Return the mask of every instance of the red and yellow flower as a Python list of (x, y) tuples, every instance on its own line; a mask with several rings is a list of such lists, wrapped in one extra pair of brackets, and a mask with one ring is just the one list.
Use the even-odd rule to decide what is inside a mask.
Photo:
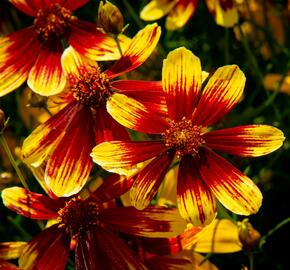
[[(167, 15), (165, 27), (169, 30), (173, 31), (178, 29), (184, 26), (192, 16), (197, 8), (198, 0), (152, 0), (149, 4), (145, 6), (141, 12), (140, 17), (144, 20), (148, 21), (152, 21), (157, 20)], [(232, 27), (238, 20), (238, 15), (234, 0), (206, 0), (206, 3), (210, 12), (215, 19), (216, 23), (222, 26), (227, 27)]]
[[(155, 98), (155, 92), (161, 96), (161, 82), (133, 81), (110, 81), (115, 77), (136, 68), (146, 60), (154, 49), (160, 37), (160, 28), (155, 24), (147, 26), (136, 35), (120, 60), (103, 73), (95, 62), (83, 58), (71, 47), (67, 48), (62, 57), (62, 66), (68, 78), (69, 84), (65, 98), (67, 105), (48, 120), (33, 131), (24, 142), (22, 150), (24, 162), (38, 168), (45, 160), (47, 163), (44, 178), (47, 185), (56, 196), (70, 196), (77, 193), (87, 181), (92, 165), (90, 154), (94, 146), (101, 142), (113, 140), (123, 140), (128, 141), (129, 137), (125, 128), (116, 122), (108, 113), (106, 109), (106, 102), (118, 92), (139, 99), (145, 103)], [(160, 89), (154, 92), (149, 89)], [(159, 109), (163, 109), (160, 104)]]
[(109, 171), (113, 171), (117, 168), (131, 166), (143, 161), (152, 159), (140, 172), (132, 186), (130, 194), (132, 204), (139, 209), (143, 209), (147, 207), (156, 194), (165, 174), (176, 157), (180, 162), (179, 167), (177, 189), (177, 202), (180, 213), (189, 222), (197, 226), (209, 224), (215, 218), (216, 208), (216, 198), (227, 208), (236, 214), (247, 215), (256, 213), (261, 205), (262, 195), (254, 182), (219, 155), (211, 150), (217, 150), (226, 153), (244, 157), (255, 157), (267, 154), (279, 148), (284, 140), (283, 133), (277, 128), (265, 125), (248, 125), (212, 131), (208, 127), (214, 124), (225, 116), (237, 103), (242, 95), (245, 83), (245, 75), (235, 64), (218, 68), (210, 78), (201, 95), (202, 73), (200, 59), (183, 47), (170, 52), (163, 64), (162, 77), (162, 84), (167, 106), (168, 117), (164, 117), (156, 113), (137, 101), (122, 94), (115, 94), (107, 103), (107, 110), (118, 122), (128, 128), (141, 132), (160, 135), (160, 141), (142, 141), (136, 142), (114, 141), (101, 143), (94, 148), (91, 155), (94, 161)]
[(19, 187), (14, 187), (3, 190), (2, 195), (3, 201), (6, 206), (17, 213), (26, 217), (40, 220), (55, 219), (54, 225), (47, 228), (32, 239), (21, 252), (18, 265), (22, 269), (64, 269), (69, 255), (71, 240), (75, 241), (75, 255), (76, 269), (85, 269), (89, 265), (89, 269), (147, 269), (140, 258), (131, 250), (119, 233), (143, 237), (158, 237), (163, 238), (176, 236), (184, 230), (186, 226), (185, 221), (181, 218), (176, 210), (159, 207), (150, 207), (141, 212), (132, 207), (118, 207), (111, 201), (122, 192), (122, 188), (127, 188), (125, 183), (120, 180), (116, 189), (112, 188), (112, 185), (107, 185), (108, 188), (98, 188), (89, 198), (73, 197), (66, 201), (62, 198), (52, 199), (42, 194), (34, 193)]
[[(32, 90), (43, 95), (52, 95), (60, 92), (65, 88), (66, 80), (61, 65), (60, 59), (64, 49), (63, 44), (63, 39), (81, 54), (95, 60), (114, 60), (120, 58), (120, 54), (115, 39), (97, 29), (95, 24), (79, 20), (71, 13), (89, 1), (87, 0), (76, 1), (72, 0), (65, 1), (63, 0), (43, 1), (31, 0), (9, 0), (15, 7), (30, 16), (35, 17), (34, 22), (32, 26), (6, 36), (0, 38), (0, 97), (9, 93), (21, 85), (26, 79), (29, 86)], [(128, 39), (120, 35), (120, 41), (122, 48), (127, 47)]]

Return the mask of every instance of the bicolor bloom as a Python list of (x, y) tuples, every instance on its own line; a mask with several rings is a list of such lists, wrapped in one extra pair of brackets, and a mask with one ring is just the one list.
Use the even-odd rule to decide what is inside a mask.
[(70, 196), (79, 192), (88, 179), (92, 165), (90, 154), (94, 146), (99, 143), (110, 140), (123, 140), (128, 141), (129, 137), (125, 128), (116, 122), (108, 113), (106, 109), (106, 102), (119, 92), (142, 101), (146, 103), (151, 100), (155, 100), (155, 93), (161, 95), (162, 91), (154, 92), (149, 89), (161, 89), (161, 83), (141, 81), (112, 81), (112, 79), (141, 65), (150, 55), (156, 46), (160, 36), (160, 28), (155, 24), (147, 26), (136, 35), (122, 57), (114, 65), (104, 72), (97, 66), (95, 62), (84, 59), (71, 47), (67, 48), (62, 57), (62, 66), (68, 78), (69, 84), (65, 99), (67, 103), (65, 107), (47, 121), (36, 128), (25, 140), (22, 148), (23, 160), (28, 164), (34, 167), (39, 167), (43, 162), (47, 162), (44, 177), (46, 184), (56, 196)]
[[(15, 7), (30, 16), (35, 17), (34, 22), (32, 26), (6, 36), (0, 38), (0, 96), (10, 93), (28, 79), (27, 83), (32, 90), (43, 95), (52, 95), (60, 92), (64, 89), (66, 82), (61, 66), (60, 60), (64, 49), (63, 44), (63, 39), (81, 54), (94, 60), (115, 60), (120, 58), (120, 54), (115, 39), (97, 29), (95, 24), (79, 20), (71, 13), (89, 1), (83, 0), (78, 1), (70, 0), (54, 0), (50, 1), (26, 0), (9, 0)], [(120, 37), (121, 46), (126, 47), (128, 43), (128, 38)]]
[[(184, 26), (192, 16), (196, 9), (198, 4), (198, 0), (151, 0), (151, 2), (144, 7), (140, 14), (141, 18), (146, 21), (152, 21), (157, 20), (167, 15), (165, 27), (169, 30), (173, 31), (178, 29)], [(206, 0), (206, 3), (210, 12), (213, 16), (217, 24), (226, 27), (232, 27), (238, 20), (238, 13), (235, 4), (234, 0)]]
[(20, 255), (19, 264), (20, 269), (54, 269), (59, 270), (64, 269), (69, 255), (71, 239), (76, 242), (75, 253), (76, 269), (147, 269), (139, 257), (130, 249), (125, 240), (122, 239), (120, 234), (125, 234), (143, 237), (174, 237), (185, 229), (186, 223), (179, 215), (177, 210), (158, 207), (150, 207), (141, 212), (132, 207), (118, 207), (110, 201), (120, 194), (123, 183), (119, 182), (119, 188), (111, 188), (114, 185), (107, 185), (108, 188), (99, 188), (86, 199), (79, 197), (73, 197), (66, 201), (62, 198), (52, 199), (42, 194), (34, 193), (19, 187), (14, 187), (3, 190), (2, 195), (3, 201), (6, 206), (17, 213), (26, 217), (40, 220), (55, 219), (55, 223), (37, 235), (25, 246)]
[(209, 224), (215, 218), (216, 208), (216, 198), (227, 208), (236, 214), (247, 215), (256, 213), (261, 205), (262, 195), (254, 182), (219, 155), (212, 151), (213, 150), (244, 157), (255, 157), (267, 154), (279, 148), (284, 140), (283, 133), (277, 128), (265, 125), (248, 125), (212, 131), (209, 127), (225, 116), (239, 100), (243, 92), (245, 81), (245, 75), (235, 64), (218, 68), (209, 80), (201, 94), (202, 78), (200, 59), (184, 48), (178, 48), (168, 54), (167, 59), (163, 61), (162, 84), (167, 106), (168, 117), (162, 117), (137, 101), (120, 94), (113, 96), (107, 106), (108, 111), (119, 123), (131, 129), (141, 132), (160, 135), (160, 141), (144, 141), (134, 142), (114, 141), (101, 143), (94, 148), (92, 154), (93, 160), (105, 169), (113, 172), (116, 168), (130, 166), (146, 160), (152, 159), (140, 172), (131, 189), (131, 203), (140, 210), (148, 206), (156, 194), (163, 178), (175, 157), (180, 161), (177, 179), (177, 205), (182, 216), (189, 222), (197, 226)]

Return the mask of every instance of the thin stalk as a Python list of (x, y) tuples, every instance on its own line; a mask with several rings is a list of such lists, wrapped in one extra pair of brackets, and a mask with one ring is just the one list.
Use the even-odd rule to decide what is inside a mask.
[(114, 38), (118, 48), (119, 52), (122, 58), (123, 54), (120, 43), (118, 37), (118, 36), (117, 34)]
[(18, 176), (23, 186), (27, 189), (29, 189), (26, 181), (18, 166), (17, 162), (15, 161), (5, 138), (2, 132), (0, 134), (0, 142), (10, 161)]
[(25, 231), (22, 227), (13, 217), (9, 216), (8, 215), (8, 220), (22, 235), (25, 239), (29, 240), (31, 239), (31, 235)]
[(127, 0), (123, 0), (123, 2), (126, 7), (126, 8), (136, 23), (140, 29), (144, 27), (144, 25), (142, 21), (140, 20), (138, 15), (137, 15), (132, 7)]
[(248, 256), (249, 260), (249, 270), (254, 270), (254, 255), (251, 251), (251, 254), (250, 252)]
[(229, 64), (230, 60), (229, 47), (229, 29), (227, 28), (225, 28), (224, 41), (224, 61), (226, 65)]

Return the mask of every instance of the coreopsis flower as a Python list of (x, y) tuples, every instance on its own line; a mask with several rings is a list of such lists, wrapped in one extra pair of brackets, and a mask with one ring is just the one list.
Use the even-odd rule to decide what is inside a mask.
[[(10, 93), (28, 79), (27, 83), (32, 90), (43, 95), (52, 95), (60, 92), (64, 89), (66, 82), (61, 66), (60, 59), (64, 49), (63, 44), (63, 39), (81, 54), (95, 60), (115, 60), (121, 57), (115, 39), (97, 29), (95, 24), (79, 20), (71, 13), (89, 1), (87, 0), (76, 1), (72, 0), (65, 1), (53, 0), (48, 2), (20, 0), (9, 0), (15, 7), (26, 14), (35, 18), (32, 26), (6, 36), (0, 38), (0, 96)], [(128, 42), (128, 38), (120, 36), (120, 43), (123, 48), (127, 46)]]
[[(167, 15), (165, 27), (169, 30), (173, 31), (178, 29), (184, 26), (192, 16), (196, 9), (198, 4), (198, 0), (151, 0), (151, 2), (144, 7), (139, 16), (144, 20), (148, 21), (152, 21), (157, 20)], [(232, 27), (238, 20), (238, 15), (234, 0), (206, 0), (206, 3), (210, 12), (213, 16), (217, 24), (226, 27)]]
[(119, 194), (122, 189), (121, 181), (117, 188), (111, 188), (111, 184), (105, 188), (99, 188), (88, 198), (74, 197), (65, 201), (64, 198), (52, 199), (42, 194), (34, 193), (19, 187), (8, 188), (2, 191), (3, 202), (8, 208), (26, 217), (40, 220), (55, 219), (54, 225), (47, 228), (37, 235), (25, 246), (20, 255), (19, 264), (20, 269), (64, 269), (69, 255), (71, 239), (76, 242), (75, 253), (75, 259), (76, 269), (147, 269), (141, 260), (129, 247), (121, 237), (120, 233), (136, 236), (147, 237), (173, 237), (185, 230), (186, 224), (175, 209), (169, 209), (158, 207), (150, 207), (141, 212), (132, 207), (119, 207), (109, 202)]
[[(161, 88), (161, 83), (141, 81), (112, 81), (112, 79), (139, 66), (148, 58), (158, 42), (160, 35), (160, 28), (155, 24), (147, 26), (136, 35), (120, 60), (103, 73), (95, 62), (84, 59), (70, 46), (64, 53), (62, 59), (62, 64), (69, 81), (68, 91), (65, 98), (67, 105), (47, 121), (34, 130), (24, 141), (22, 151), (24, 161), (34, 167), (38, 167), (45, 161), (47, 162), (44, 177), (46, 184), (56, 196), (70, 196), (77, 193), (83, 187), (87, 180), (92, 166), (92, 161), (90, 155), (93, 147), (100, 142), (111, 140), (130, 140), (127, 131), (110, 116), (106, 109), (106, 102), (118, 92), (138, 98), (146, 103), (152, 99), (152, 93), (150, 94), (150, 88)], [(149, 90), (145, 95), (143, 90)]]
[(114, 95), (107, 104), (107, 108), (113, 118), (123, 125), (134, 130), (141, 132), (160, 135), (160, 140), (132, 142), (114, 141), (101, 143), (94, 148), (91, 155), (94, 161), (107, 170), (113, 171), (117, 168), (131, 166), (143, 161), (152, 159), (140, 172), (131, 189), (130, 195), (132, 204), (139, 209), (143, 209), (147, 207), (156, 194), (168, 169), (176, 157), (180, 161), (177, 179), (177, 205), (182, 216), (189, 222), (196, 226), (209, 224), (216, 215), (216, 198), (227, 208), (233, 212), (242, 215), (249, 215), (258, 211), (262, 200), (262, 194), (252, 180), (246, 176), (213, 150), (244, 157), (255, 157), (267, 154), (279, 148), (284, 140), (283, 133), (277, 128), (266, 125), (248, 125), (212, 131), (209, 127), (225, 116), (239, 100), (243, 92), (245, 81), (245, 77), (242, 71), (235, 65), (229, 65), (217, 69), (215, 73), (211, 76), (202, 93), (202, 72), (200, 60), (188, 50), (184, 48), (179, 48), (169, 53), (163, 63), (162, 76), (162, 84), (167, 106), (168, 117), (162, 117), (139, 102), (122, 94)]

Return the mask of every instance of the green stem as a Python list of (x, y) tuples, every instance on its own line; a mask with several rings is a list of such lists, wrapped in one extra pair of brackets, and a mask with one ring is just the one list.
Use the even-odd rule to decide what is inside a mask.
[(117, 34), (114, 38), (116, 42), (119, 52), (122, 58), (123, 54), (120, 44), (118, 37), (118, 36)]
[(17, 220), (16, 221), (13, 217), (9, 216), (8, 215), (8, 220), (22, 235), (25, 239), (29, 240), (31, 239), (31, 235), (24, 230)]
[(251, 251), (251, 254), (250, 252), (248, 256), (249, 260), (249, 270), (254, 270), (254, 255)]
[(229, 29), (227, 28), (225, 28), (224, 43), (224, 60), (225, 64), (229, 64), (230, 60), (229, 47)]
[(10, 161), (18, 176), (23, 186), (27, 189), (29, 189), (25, 179), (19, 168), (17, 163), (13, 157), (13, 156), (8, 145), (6, 140), (2, 132), (1, 131), (0, 138), (0, 142)]
[(127, 0), (123, 0), (123, 2), (126, 7), (126, 8), (136, 23), (140, 29), (144, 27), (144, 25), (142, 21), (140, 20), (138, 15), (137, 15), (132, 7)]

